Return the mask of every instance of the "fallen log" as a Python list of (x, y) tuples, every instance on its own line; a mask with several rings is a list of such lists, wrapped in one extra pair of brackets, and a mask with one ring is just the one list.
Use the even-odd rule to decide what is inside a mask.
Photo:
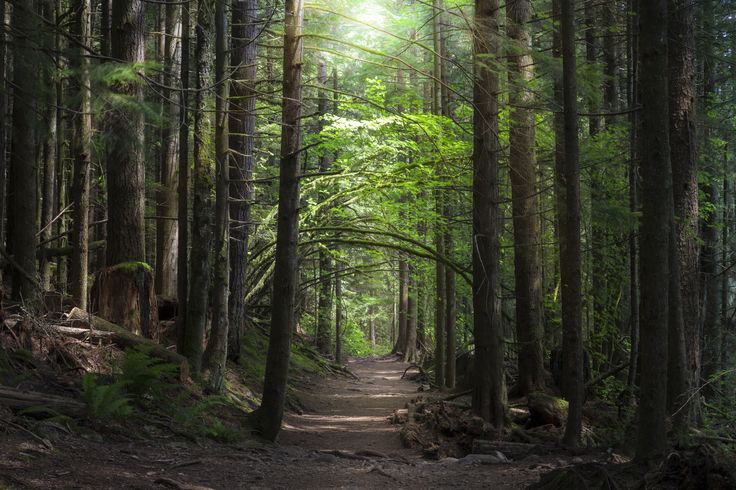
[(71, 398), (37, 392), (20, 390), (13, 388), (4, 386), (0, 386), (0, 405), (4, 405), (13, 409), (24, 409), (41, 406), (52, 409), (65, 414), (72, 415), (83, 415), (86, 410), (85, 404), (81, 402)]
[(96, 316), (92, 315), (85, 311), (75, 307), (71, 311), (67, 317), (77, 326), (84, 325), (88, 327), (88, 331), (96, 329), (113, 334), (111, 338), (114, 343), (123, 348), (145, 346), (150, 348), (150, 354), (167, 362), (177, 365), (180, 370), (181, 379), (186, 379), (189, 375), (189, 369), (187, 359), (183, 356), (167, 349), (163, 346), (151, 340), (133, 333), (120, 326)]

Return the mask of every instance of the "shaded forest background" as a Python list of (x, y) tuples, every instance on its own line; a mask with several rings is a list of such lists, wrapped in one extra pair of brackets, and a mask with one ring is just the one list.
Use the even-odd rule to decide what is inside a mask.
[(727, 0), (568, 1), (558, 0), (394, 1), (123, 0), (9, 0), (2, 3), (0, 130), (0, 246), (7, 297), (39, 312), (55, 297), (169, 347), (186, 357), (193, 376), (215, 393), (224, 391), (227, 362), (249, 364), (248, 332), (266, 328), (270, 333), (262, 402), (252, 419), (266, 437), (276, 438), (283, 413), (292, 334), (306, 336), (322, 354), (336, 358), (395, 352), (429, 370), (436, 388), (473, 388), (473, 411), (502, 432), (507, 398), (545, 390), (570, 401), (564, 444), (579, 445), (584, 400), (598, 397), (619, 408), (626, 423), (640, 423), (638, 456), (659, 455), (673, 438), (734, 436), (734, 143), (734, 4)]

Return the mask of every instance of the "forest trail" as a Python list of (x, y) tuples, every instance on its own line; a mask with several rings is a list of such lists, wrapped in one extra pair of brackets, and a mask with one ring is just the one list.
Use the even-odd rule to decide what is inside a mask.
[(352, 359), (348, 365), (358, 379), (342, 376), (317, 377), (301, 382), (297, 394), (307, 410), (301, 415), (289, 414), (277, 445), (250, 440), (234, 443), (220, 443), (205, 439), (194, 443), (171, 437), (101, 437), (95, 434), (84, 436), (60, 433), (53, 437), (53, 448), (46, 447), (24, 434), (7, 434), (0, 442), (0, 488), (67, 489), (109, 489), (127, 488), (161, 490), (165, 487), (194, 490), (255, 488), (260, 489), (389, 488), (475, 488), (520, 489), (538, 480), (540, 474), (557, 465), (551, 461), (527, 460), (516, 463), (487, 465), (451, 458), (435, 461), (425, 460), (417, 450), (403, 448), (399, 436), (400, 426), (389, 423), (389, 416), (417, 394), (418, 384), (400, 378), (408, 365), (389, 359)]
[(404, 407), (406, 402), (417, 395), (417, 384), (400, 378), (409, 365), (397, 361), (394, 356), (380, 359), (349, 359), (347, 367), (358, 378), (340, 377), (317, 378), (310, 381), (299, 391), (298, 395), (306, 410), (302, 415), (292, 414), (287, 416), (279, 439), (280, 443), (313, 450), (374, 451), (386, 454), (411, 452), (403, 447), (399, 437), (398, 426), (389, 424), (388, 418), (394, 410)]

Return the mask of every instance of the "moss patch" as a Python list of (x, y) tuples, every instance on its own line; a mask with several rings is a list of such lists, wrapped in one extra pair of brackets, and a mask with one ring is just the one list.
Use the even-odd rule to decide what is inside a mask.
[(136, 273), (140, 271), (144, 271), (148, 273), (153, 273), (153, 269), (148, 263), (139, 261), (133, 261), (127, 262), (120, 263), (110, 267), (110, 270), (118, 270), (127, 272), (132, 273)]

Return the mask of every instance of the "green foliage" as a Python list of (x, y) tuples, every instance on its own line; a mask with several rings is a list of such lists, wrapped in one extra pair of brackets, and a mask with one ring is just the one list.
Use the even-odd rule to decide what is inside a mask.
[(123, 419), (129, 417), (134, 412), (129, 402), (129, 398), (125, 393), (123, 384), (119, 382), (115, 382), (110, 384), (102, 384), (98, 383), (97, 376), (91, 373), (87, 373), (82, 379), (83, 397), (88, 409), (90, 417), (97, 422), (116, 419)]
[(120, 367), (119, 381), (128, 393), (139, 397), (148, 394), (159, 394), (163, 386), (167, 384), (167, 378), (175, 374), (178, 370), (178, 366), (163, 361), (151, 355), (152, 346), (139, 346), (126, 349), (124, 357)]
[(351, 320), (347, 320), (343, 324), (344, 329), (342, 339), (344, 352), (350, 355), (361, 357), (366, 357), (374, 354), (374, 352), (364, 333), (355, 321)]

